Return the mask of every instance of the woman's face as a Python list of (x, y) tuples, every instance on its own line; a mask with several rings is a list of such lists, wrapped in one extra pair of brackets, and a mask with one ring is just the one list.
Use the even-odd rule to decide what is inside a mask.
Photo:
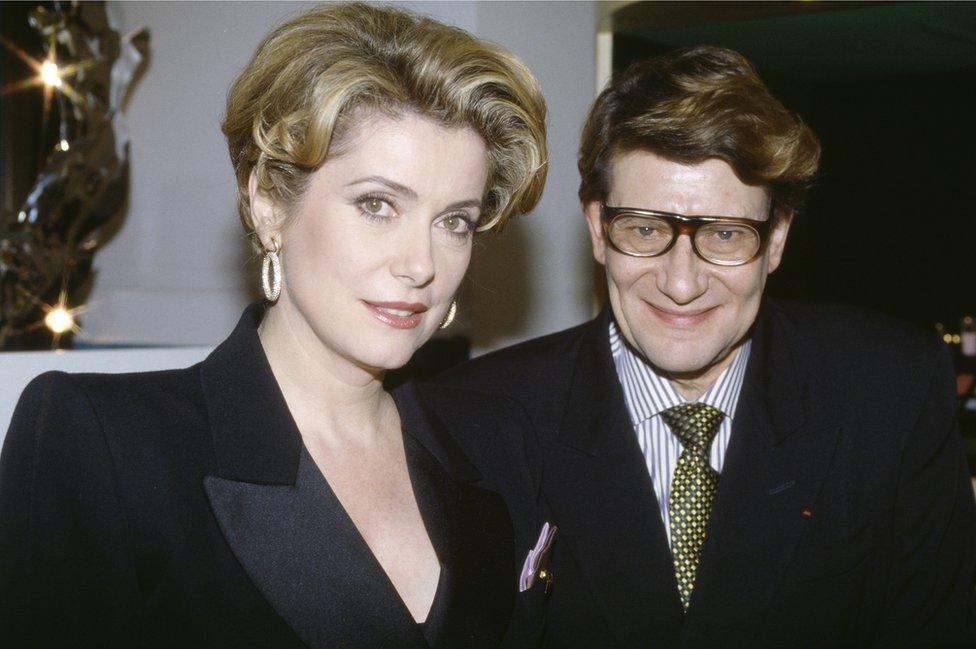
[(487, 176), (486, 147), (480, 136), (470, 128), (452, 129), (411, 113), (398, 118), (375, 115), (364, 118), (349, 137), (342, 154), (325, 162), (311, 177), (305, 192), (289, 216), (287, 225), (280, 231), (259, 227), (263, 244), (271, 246), (270, 236), (277, 235), (281, 245), (282, 287), (275, 309), (285, 309), (289, 326), (302, 346), (320, 343), (326, 351), (369, 370), (384, 370), (403, 366), (418, 347), (428, 340), (443, 320), (469, 264), (475, 225), (479, 220)]

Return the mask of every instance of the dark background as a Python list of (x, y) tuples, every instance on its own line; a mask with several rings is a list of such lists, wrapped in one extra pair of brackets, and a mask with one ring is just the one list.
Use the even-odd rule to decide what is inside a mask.
[(21, 89), (18, 84), (37, 77), (37, 72), (23, 61), (15, 52), (15, 48), (36, 61), (43, 61), (45, 57), (40, 36), (28, 23), (29, 14), (38, 6), (54, 7), (52, 2), (22, 2), (0, 1), (0, 110), (0, 208), (9, 213), (18, 211), (34, 183), (38, 172), (57, 141), (58, 106), (56, 101), (50, 101), (48, 113), (44, 113), (43, 86), (35, 84)]
[(615, 15), (614, 70), (624, 69), (630, 62), (678, 47), (702, 44), (730, 47), (744, 54), (783, 103), (812, 127), (824, 146), (821, 172), (803, 213), (794, 224), (782, 267), (770, 277), (769, 294), (867, 306), (928, 327), (941, 321), (949, 332), (958, 332), (961, 316), (976, 312), (976, 3), (828, 3), (818, 2), (670, 3), (633, 4)]

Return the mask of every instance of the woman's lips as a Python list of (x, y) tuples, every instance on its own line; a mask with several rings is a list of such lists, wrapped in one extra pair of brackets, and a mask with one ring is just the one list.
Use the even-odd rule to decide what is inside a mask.
[(363, 300), (364, 304), (374, 317), (385, 324), (398, 329), (409, 329), (417, 327), (421, 323), (423, 313), (427, 311), (427, 306), (420, 303), (392, 302), (371, 302)]
[(657, 318), (669, 325), (677, 327), (692, 327), (699, 324), (711, 316), (716, 307), (684, 311), (680, 311), (660, 308), (652, 304), (648, 304), (651, 310)]

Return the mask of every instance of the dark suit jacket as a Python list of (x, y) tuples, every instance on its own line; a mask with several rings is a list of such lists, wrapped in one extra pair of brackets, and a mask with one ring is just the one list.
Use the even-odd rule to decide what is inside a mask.
[(124, 375), (43, 374), (26, 388), (6, 438), (0, 469), (0, 646), (84, 647), (423, 647), (498, 646), (509, 623), (518, 584), (512, 523), (501, 496), (476, 485), (482, 477), (452, 438), (451, 431), (472, 424), (513, 439), (513, 425), (501, 401), (462, 390), (438, 388), (430, 397), (438, 409), (434, 414), (422, 390), (408, 385), (395, 395), (403, 425), (408, 465), (420, 511), (442, 566), (437, 594), (424, 630), (419, 629), (306, 451), (255, 334), (263, 309), (257, 304), (247, 310), (232, 335), (201, 364), (182, 370)]
[(684, 615), (678, 599), (671, 556), (652, 485), (631, 424), (609, 349), (607, 312), (590, 323), (483, 357), (445, 375), (441, 381), (508, 396), (522, 405), (537, 437), (541, 516), (560, 527), (552, 554), (553, 589), (546, 605), (545, 641), (553, 647), (808, 647), (971, 646), (964, 636), (972, 614), (976, 544), (974, 501), (955, 419), (957, 405), (948, 356), (934, 337), (865, 311), (766, 302), (754, 328), (752, 349), (690, 608)]

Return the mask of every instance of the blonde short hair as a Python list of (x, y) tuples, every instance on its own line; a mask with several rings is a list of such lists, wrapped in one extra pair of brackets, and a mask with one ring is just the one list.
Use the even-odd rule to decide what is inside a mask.
[(545, 103), (536, 80), (521, 61), (500, 46), (478, 40), (466, 32), (420, 15), (379, 5), (353, 3), (319, 7), (285, 22), (267, 36), (230, 90), (222, 126), (237, 179), (239, 213), (246, 231), (254, 233), (247, 186), (252, 172), (260, 188), (289, 208), (303, 193), (310, 175), (331, 155), (340, 155), (344, 136), (365, 111), (377, 111), (395, 117), (411, 111), (449, 127), (471, 127), (487, 144), (488, 172), (480, 230), (502, 227), (511, 216), (531, 211), (542, 193), (547, 169)]

